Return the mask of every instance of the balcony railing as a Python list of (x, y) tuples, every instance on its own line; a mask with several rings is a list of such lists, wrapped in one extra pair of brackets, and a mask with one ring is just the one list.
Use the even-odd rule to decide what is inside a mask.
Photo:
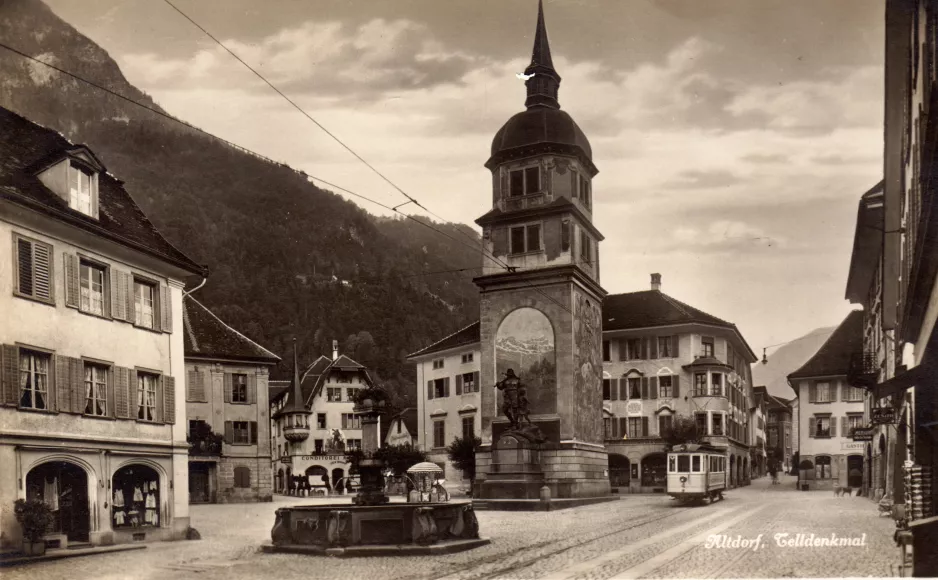
[(848, 366), (847, 375), (847, 380), (848, 384), (859, 387), (869, 388), (876, 384), (879, 372), (878, 358), (875, 353), (869, 352), (858, 352), (851, 354)]

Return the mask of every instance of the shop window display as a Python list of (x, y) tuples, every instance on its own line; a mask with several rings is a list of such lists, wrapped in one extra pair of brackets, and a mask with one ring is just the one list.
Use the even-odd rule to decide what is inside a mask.
[(149, 467), (141, 465), (131, 465), (119, 469), (114, 475), (112, 487), (112, 524), (115, 529), (123, 528), (156, 527), (160, 526), (160, 498), (159, 477), (155, 470)]

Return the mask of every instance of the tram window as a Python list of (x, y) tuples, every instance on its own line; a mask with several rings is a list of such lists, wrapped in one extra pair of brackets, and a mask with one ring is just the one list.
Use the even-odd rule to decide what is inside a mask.
[(672, 455), (673, 456), (669, 456), (669, 466), (668, 471), (672, 473), (676, 472), (676, 457)]
[(678, 455), (678, 472), (690, 472), (690, 455)]
[(692, 471), (698, 474), (701, 470), (701, 455), (692, 455)]

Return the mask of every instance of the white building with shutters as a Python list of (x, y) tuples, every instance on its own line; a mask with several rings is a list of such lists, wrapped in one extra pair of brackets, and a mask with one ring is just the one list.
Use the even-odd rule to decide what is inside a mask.
[(853, 441), (852, 429), (867, 427), (867, 420), (864, 415), (866, 391), (850, 383), (847, 378), (851, 357), (863, 349), (863, 311), (855, 310), (850, 313), (815, 354), (800, 368), (788, 375), (788, 382), (796, 392), (797, 400), (797, 430), (801, 483), (811, 489), (829, 489), (836, 486), (860, 489), (868, 486), (870, 478), (870, 458), (865, 456), (866, 443)]
[(272, 501), (271, 444), (268, 400), (270, 368), (279, 362), (279, 357), (249, 339), (226, 324), (191, 295), (184, 299), (183, 319), (185, 330), (186, 393), (189, 450), (189, 503), (218, 503)]
[[(606, 296), (603, 306), (603, 414), (610, 483), (622, 493), (664, 492), (665, 447), (662, 435), (676, 415), (695, 419), (702, 440), (727, 450), (728, 481), (732, 487), (749, 484), (751, 471), (750, 458), (752, 385), (750, 367), (757, 359), (736, 326), (674, 299), (661, 291), (661, 276), (653, 273), (651, 290)], [(480, 377), (480, 324), (474, 323), (407, 357), (416, 364), (418, 384), (418, 445), (429, 454), (430, 459), (444, 467), (448, 487), (468, 487), (463, 475), (452, 467), (445, 449), (455, 438), (480, 433), (480, 389), (492, 389), (499, 377)]]
[(4, 109), (0, 109), (0, 253), (15, 260), (0, 260), (0, 353), (0, 541), (4, 547), (16, 547), (22, 534), (11, 510), (15, 499), (38, 499), (51, 507), (56, 521), (46, 540), (52, 548), (78, 543), (102, 544), (183, 538), (189, 523), (182, 322), (182, 298), (185, 278), (205, 275), (205, 270), (167, 242), (147, 219), (118, 179), (110, 175), (92, 151)]

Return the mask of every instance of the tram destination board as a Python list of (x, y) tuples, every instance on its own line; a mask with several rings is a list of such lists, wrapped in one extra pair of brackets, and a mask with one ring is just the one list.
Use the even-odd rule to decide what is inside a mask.
[(871, 420), (872, 424), (892, 424), (896, 422), (896, 412), (894, 408), (890, 407), (871, 408)]

